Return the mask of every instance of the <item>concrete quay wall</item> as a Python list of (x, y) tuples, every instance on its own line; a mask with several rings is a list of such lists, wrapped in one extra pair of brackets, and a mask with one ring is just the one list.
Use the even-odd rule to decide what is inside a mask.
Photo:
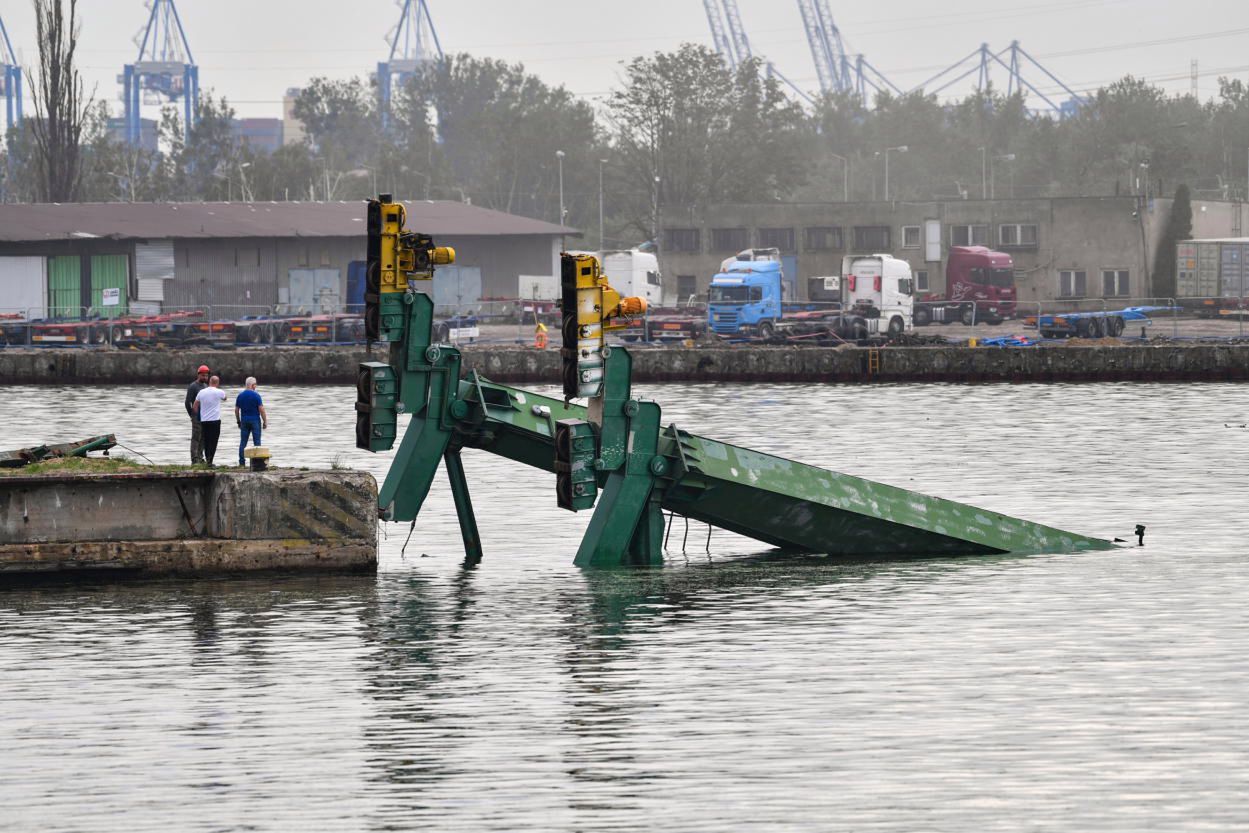
[[(1087, 343), (1048, 347), (996, 348), (953, 346), (868, 349), (848, 346), (836, 348), (753, 347), (633, 349), (635, 382), (818, 382), (833, 383), (912, 382), (987, 382), (1220, 381), (1249, 379), (1249, 344), (1161, 344), (1107, 345)], [(355, 384), (357, 364), (367, 360), (384, 360), (385, 351), (343, 348), (277, 348), (202, 351), (0, 350), (0, 384), (183, 384), (193, 378), (195, 367), (205, 362), (231, 386), (254, 374), (265, 384)], [(560, 351), (517, 347), (467, 346), (462, 348), (465, 369), (476, 369), (489, 379), (505, 383), (559, 383)]]
[(265, 570), (372, 570), (377, 564), (377, 486), (371, 474), (354, 471), (187, 471), (172, 472), (80, 473), (0, 476), (0, 575), (115, 570), (141, 574), (195, 574)]

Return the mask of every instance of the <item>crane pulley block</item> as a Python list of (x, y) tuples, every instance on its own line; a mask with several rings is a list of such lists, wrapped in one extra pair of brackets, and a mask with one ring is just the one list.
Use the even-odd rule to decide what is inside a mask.
[(578, 419), (563, 419), (556, 423), (554, 440), (557, 501), (559, 507), (573, 511), (593, 508), (597, 495), (597, 486), (594, 462), (597, 455), (597, 442), (594, 427), (590, 422)]
[(359, 365), (356, 410), (356, 444), (358, 448), (375, 452), (388, 450), (393, 446), (397, 433), (397, 415), (398, 389), (396, 373), (389, 364), (378, 362), (367, 362)]

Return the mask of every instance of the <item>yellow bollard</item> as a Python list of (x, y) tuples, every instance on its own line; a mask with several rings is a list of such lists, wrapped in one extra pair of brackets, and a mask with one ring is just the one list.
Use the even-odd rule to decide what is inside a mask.
[(974, 337), (968, 339), (968, 346), (973, 348), (978, 346), (978, 339)]

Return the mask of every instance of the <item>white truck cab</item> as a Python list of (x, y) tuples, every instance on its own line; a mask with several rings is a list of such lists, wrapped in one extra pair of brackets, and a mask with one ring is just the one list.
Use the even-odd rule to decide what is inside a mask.
[(650, 310), (663, 306), (663, 283), (656, 255), (652, 252), (646, 252), (635, 249), (628, 250), (610, 250), (597, 253), (603, 272), (612, 287), (618, 291), (622, 297), (644, 297)]
[(910, 267), (907, 262), (887, 254), (860, 255), (843, 258), (841, 287), (844, 311), (854, 310), (866, 319), (869, 333), (896, 335), (913, 330), (914, 286)]

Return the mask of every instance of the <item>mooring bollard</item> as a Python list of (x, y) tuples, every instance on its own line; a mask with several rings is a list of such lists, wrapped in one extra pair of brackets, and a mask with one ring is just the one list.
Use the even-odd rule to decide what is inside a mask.
[(267, 470), (268, 461), (271, 457), (269, 450), (265, 447), (255, 447), (247, 448), (244, 452), (244, 457), (250, 460), (250, 467), (253, 472), (262, 472)]

